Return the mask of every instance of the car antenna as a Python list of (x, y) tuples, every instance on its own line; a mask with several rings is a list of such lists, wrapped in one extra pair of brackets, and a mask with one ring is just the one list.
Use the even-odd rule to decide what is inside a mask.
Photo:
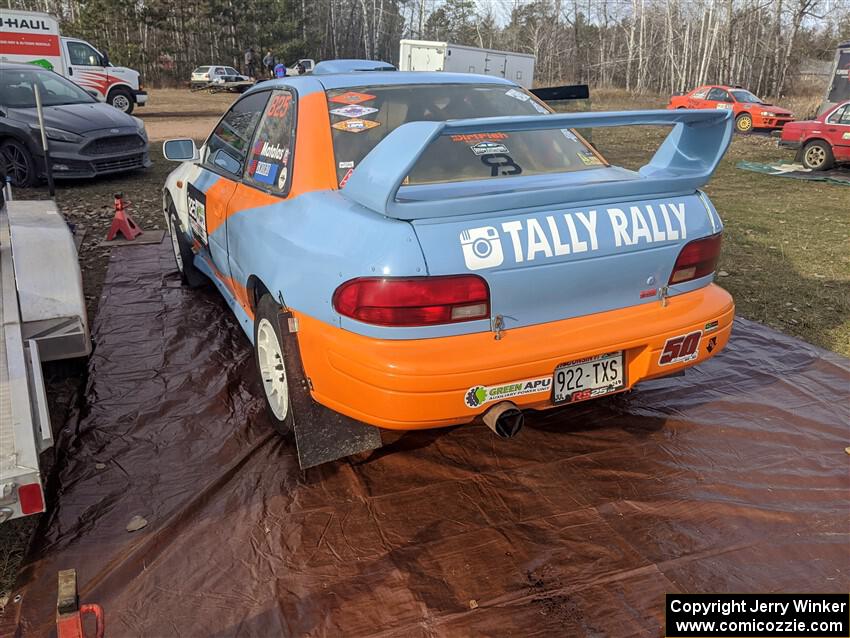
[(49, 197), (55, 198), (55, 191), (51, 165), (50, 161), (47, 137), (44, 122), (43, 109), (38, 81), (34, 81), (33, 84), (39, 127), (42, 145), (45, 161), (45, 170), (47, 178)]

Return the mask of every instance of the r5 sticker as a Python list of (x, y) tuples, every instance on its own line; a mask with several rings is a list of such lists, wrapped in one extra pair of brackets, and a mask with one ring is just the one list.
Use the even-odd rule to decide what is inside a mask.
[(685, 335), (669, 338), (665, 343), (659, 359), (659, 365), (667, 365), (690, 361), (697, 358), (702, 331), (696, 331)]

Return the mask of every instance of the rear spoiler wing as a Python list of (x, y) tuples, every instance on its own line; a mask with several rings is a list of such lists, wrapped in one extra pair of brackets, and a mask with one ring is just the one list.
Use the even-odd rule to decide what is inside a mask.
[[(731, 112), (726, 110), (650, 110), (629, 112), (577, 113), (467, 119), (441, 122), (410, 122), (395, 129), (364, 158), (340, 192), (347, 198), (382, 215), (404, 220), (503, 210), (514, 208), (590, 201), (604, 198), (612, 201), (691, 193), (707, 183), (730, 144), (733, 130)], [(459, 197), (450, 195), (454, 183), (435, 185), (446, 191), (439, 201), (398, 201), (397, 196), (404, 180), (431, 143), (440, 135), (528, 131), (567, 128), (629, 126), (634, 125), (672, 125), (672, 129), (651, 160), (636, 175), (621, 179), (594, 179), (593, 171), (581, 171), (587, 179), (553, 180), (550, 174), (544, 184), (534, 176), (517, 176), (498, 181), (502, 192), (488, 192), (497, 180), (482, 180), (479, 195)], [(506, 190), (502, 186), (509, 182), (511, 188)]]

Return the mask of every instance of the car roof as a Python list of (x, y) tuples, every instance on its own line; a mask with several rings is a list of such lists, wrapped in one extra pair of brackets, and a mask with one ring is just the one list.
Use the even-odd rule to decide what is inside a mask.
[(509, 80), (502, 78), (485, 75), (462, 73), (434, 72), (401, 72), (397, 71), (377, 72), (369, 71), (337, 74), (292, 76), (264, 81), (251, 88), (246, 94), (258, 90), (291, 87), (297, 89), (329, 90), (351, 88), (419, 84), (445, 85), (450, 84), (493, 84), (514, 87), (519, 86)]
[(50, 71), (39, 65), (32, 64), (26, 63), (13, 63), (3, 62), (2, 66), (0, 66), (0, 70), (26, 70), (33, 69), (45, 71)]

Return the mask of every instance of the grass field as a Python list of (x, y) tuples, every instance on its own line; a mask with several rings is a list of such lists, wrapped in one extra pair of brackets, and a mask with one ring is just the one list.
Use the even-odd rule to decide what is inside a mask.
[[(706, 189), (725, 224), (723, 249), (717, 281), (734, 295), (738, 314), (846, 356), (850, 356), (850, 186), (769, 176), (737, 169), (735, 165), (742, 160), (760, 162), (793, 161), (793, 152), (777, 148), (775, 139), (760, 135), (735, 135), (729, 151)], [(647, 161), (663, 138), (664, 131), (655, 127), (598, 129), (593, 132), (593, 141), (611, 162), (635, 169)], [(661, 108), (666, 102), (665, 98), (629, 98), (621, 93), (607, 93), (593, 101), (594, 110)], [(813, 100), (799, 100), (803, 113)]]
[[(735, 137), (729, 152), (706, 189), (725, 223), (724, 243), (719, 282), (734, 295), (738, 314), (841, 354), (850, 357), (850, 187), (767, 176), (734, 168), (741, 159), (762, 162), (793, 159), (790, 152), (777, 149), (775, 140), (757, 135)], [(160, 143), (152, 143), (151, 152), (155, 165), (147, 171), (97, 181), (66, 183), (59, 185), (56, 199), (61, 209), (71, 221), (87, 228), (80, 255), (90, 317), (95, 314), (109, 251), (99, 246), (112, 218), (112, 193), (122, 190), (131, 204), (131, 214), (147, 229), (162, 224), (160, 189), (172, 165), (161, 158)], [(152, 90), (149, 105), (136, 113), (145, 120), (153, 140), (188, 135), (201, 139), (235, 96)], [(597, 129), (592, 140), (612, 162), (636, 169), (650, 157), (664, 135), (660, 129)], [(33, 519), (0, 525), (0, 607), (11, 588), (33, 526)], [(667, 100), (660, 97), (631, 97), (622, 92), (595, 92), (593, 110), (661, 108)], [(806, 116), (817, 100), (803, 98), (791, 106)], [(46, 197), (44, 188), (17, 194), (29, 198)], [(57, 428), (65, 416), (54, 409), (53, 418)]]

